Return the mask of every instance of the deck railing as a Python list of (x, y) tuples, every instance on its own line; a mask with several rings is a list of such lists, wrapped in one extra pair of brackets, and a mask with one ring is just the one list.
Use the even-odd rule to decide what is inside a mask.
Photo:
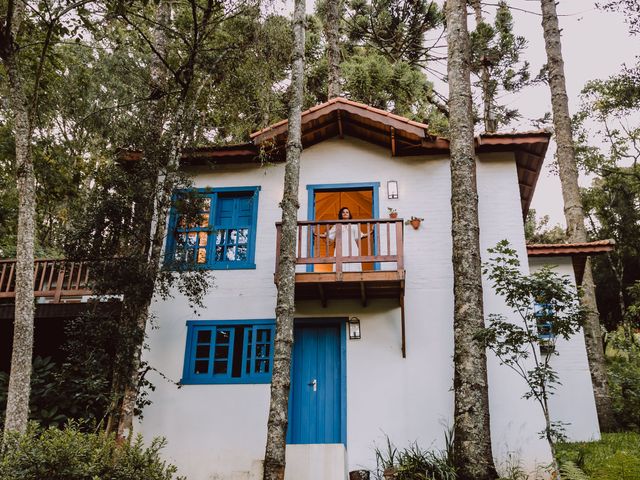
[[(298, 221), (297, 232), (297, 241), (296, 264), (305, 268), (298, 267), (297, 272), (332, 272), (336, 273), (378, 270), (404, 270), (403, 249), (403, 219), (350, 219), (352, 220)], [(277, 222), (276, 273), (278, 273), (279, 253), (281, 238), (281, 224)]]
[[(36, 297), (44, 297), (55, 303), (69, 297), (80, 297), (93, 293), (89, 287), (89, 268), (86, 262), (70, 262), (66, 260), (39, 259), (34, 262), (34, 291)], [(15, 274), (16, 260), (0, 260), (0, 298), (15, 298)]]

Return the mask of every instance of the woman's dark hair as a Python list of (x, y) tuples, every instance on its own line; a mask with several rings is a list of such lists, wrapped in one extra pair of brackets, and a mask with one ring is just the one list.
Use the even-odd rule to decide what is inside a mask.
[(342, 207), (339, 211), (338, 215), (338, 219), (341, 220), (342, 220), (342, 212), (345, 210), (349, 212), (349, 219), (351, 219), (353, 218), (349, 208), (347, 207)]

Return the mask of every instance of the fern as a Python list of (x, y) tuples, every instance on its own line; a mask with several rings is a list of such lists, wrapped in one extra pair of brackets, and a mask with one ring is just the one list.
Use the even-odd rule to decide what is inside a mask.
[(570, 461), (565, 461), (562, 465), (560, 469), (561, 475), (563, 480), (590, 480), (590, 477), (579, 468), (574, 462)]

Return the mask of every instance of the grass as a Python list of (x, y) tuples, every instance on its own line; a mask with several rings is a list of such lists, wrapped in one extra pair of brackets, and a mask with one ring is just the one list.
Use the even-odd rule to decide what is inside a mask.
[(563, 472), (563, 478), (569, 480), (586, 478), (590, 480), (640, 480), (640, 433), (629, 432), (604, 434), (600, 441), (594, 442), (558, 443), (558, 456)]

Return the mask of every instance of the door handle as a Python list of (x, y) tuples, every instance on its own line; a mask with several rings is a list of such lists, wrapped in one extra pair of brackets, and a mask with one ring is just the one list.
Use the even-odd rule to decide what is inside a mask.
[(316, 392), (317, 390), (317, 381), (318, 380), (314, 379), (308, 385), (313, 387), (313, 391)]

